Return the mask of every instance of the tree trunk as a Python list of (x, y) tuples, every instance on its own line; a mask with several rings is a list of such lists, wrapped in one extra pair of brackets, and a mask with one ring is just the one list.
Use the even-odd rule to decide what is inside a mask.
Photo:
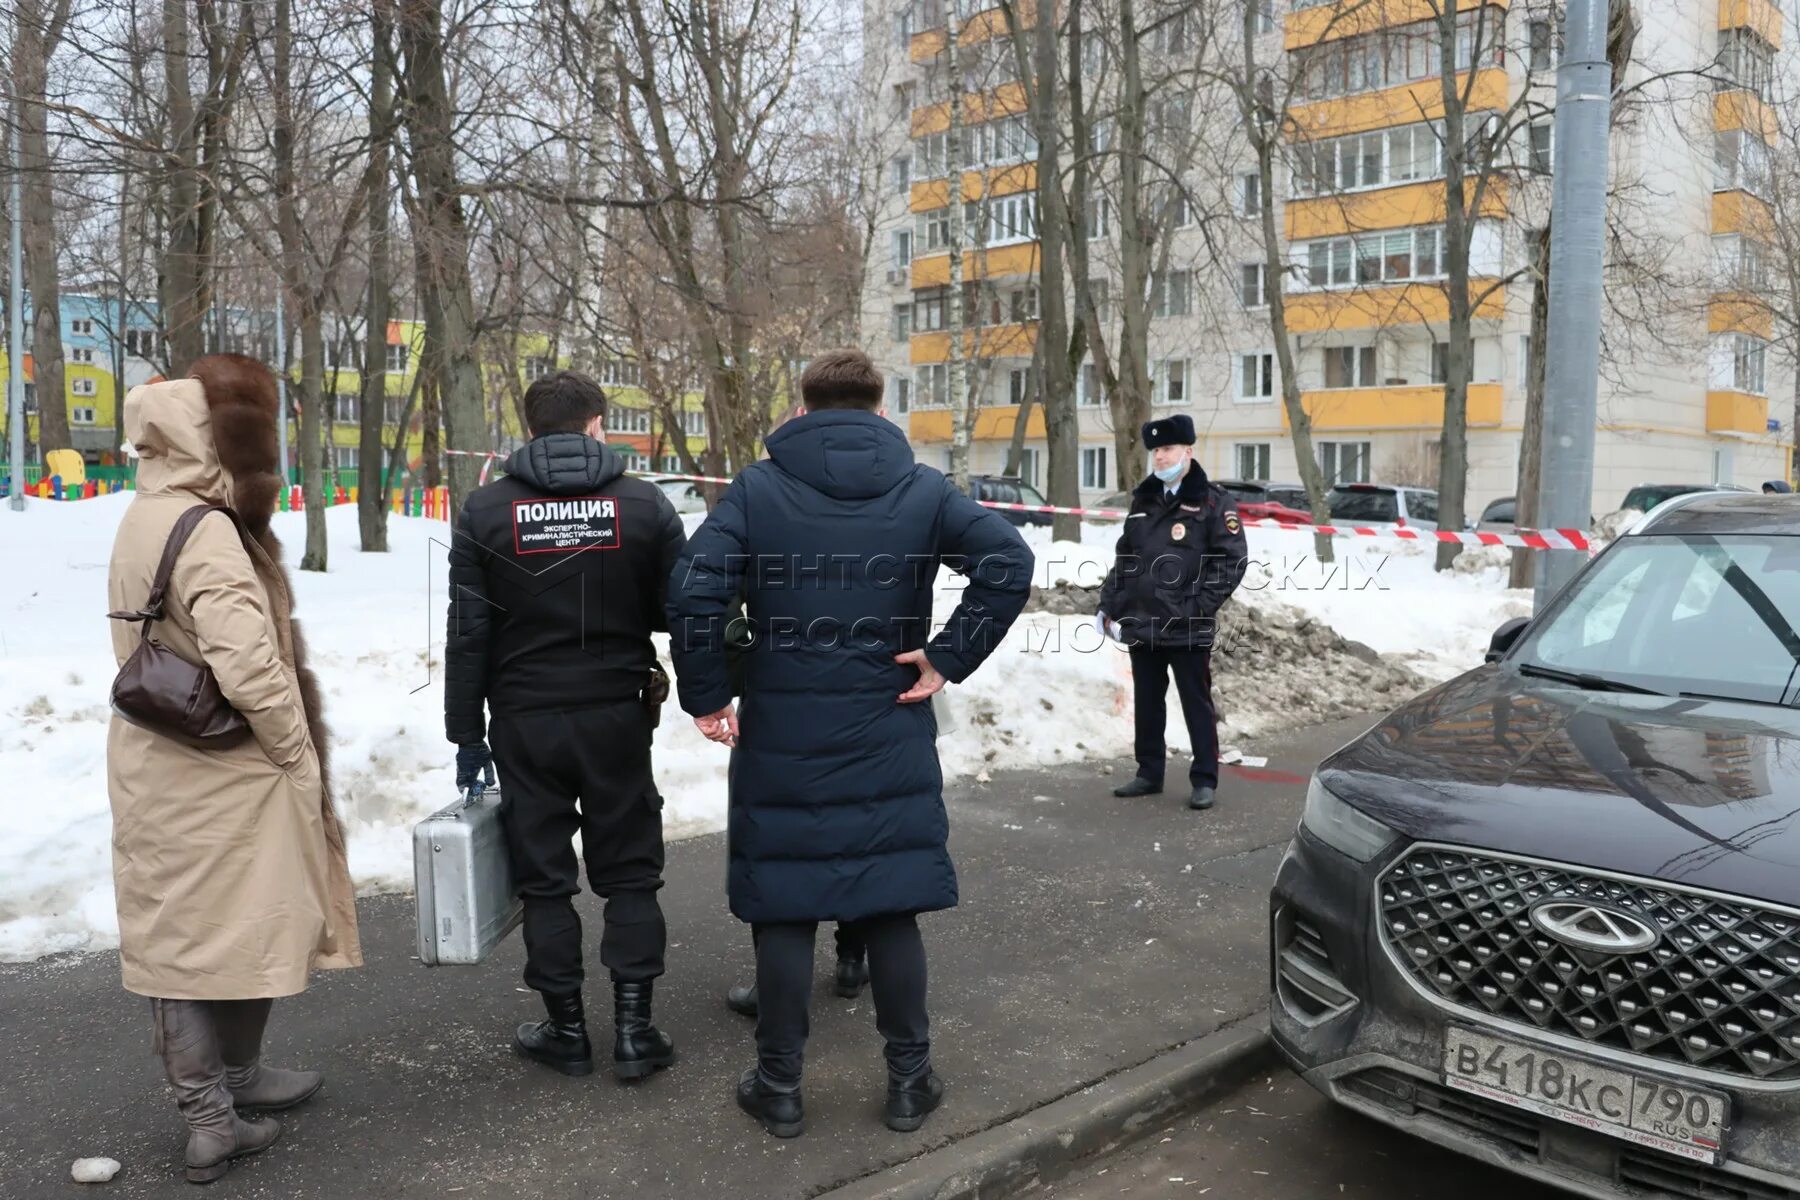
[[(1258, 14), (1256, 4), (1245, 4), (1243, 11), (1243, 72), (1236, 84), (1240, 113), (1256, 156), (1260, 196), (1258, 231), (1263, 260), (1268, 318), (1280, 383), (1282, 403), (1288, 422), (1298, 470), (1315, 524), (1329, 524), (1328, 490), (1332, 483), (1326, 479), (1312, 439), (1311, 421), (1303, 403), (1293, 342), (1287, 328), (1285, 247), (1276, 221), (1275, 153), (1281, 137), (1280, 119), (1260, 85), (1262, 76), (1255, 54)], [(1331, 537), (1317, 534), (1313, 547), (1322, 562), (1333, 562), (1334, 549)]]
[(1134, 0), (1117, 0), (1122, 92), (1117, 113), (1119, 148), (1117, 159), (1120, 281), (1120, 335), (1115, 359), (1117, 375), (1108, 394), (1114, 426), (1117, 483), (1124, 490), (1137, 483), (1136, 471), (1145, 461), (1141, 430), (1151, 413), (1148, 355), (1148, 337), (1152, 306), (1150, 263), (1154, 230), (1144, 211), (1143, 171), (1146, 157), (1148, 94), (1144, 83)]
[(326, 571), (328, 557), (325, 495), (322, 476), (321, 414), (324, 353), (323, 316), (307, 278), (306, 247), (299, 208), (292, 64), (292, 0), (275, 0), (273, 51), (273, 167), (282, 281), (290, 305), (295, 309), (301, 342), (301, 368), (298, 391), (301, 484), (306, 514), (305, 548), (300, 565), (301, 570)]
[(440, 326), (436, 366), (442, 418), (448, 449), (459, 452), (447, 463), (451, 514), (459, 513), (464, 500), (475, 486), (490, 446), (480, 365), (476, 356), (476, 320), (468, 260), (469, 240), (455, 175), (452, 108), (445, 75), (442, 15), (440, 0), (400, 0), (398, 32), (406, 60), (407, 105), (405, 112), (422, 226), (413, 233), (424, 245), (427, 289), (432, 293)]
[(40, 453), (71, 447), (60, 314), (59, 266), (52, 170), (47, 137), (45, 99), (49, 61), (61, 39), (69, 14), (69, 0), (60, 0), (53, 11), (40, 0), (21, 0), (15, 11), (13, 52), (14, 118), (18, 128), (22, 215), (21, 232), (32, 314), (32, 355), (38, 412)]
[(392, 200), (390, 146), (393, 103), (390, 0), (374, 0), (371, 13), (372, 33), (371, 94), (369, 116), (369, 172), (373, 178), (368, 209), (369, 262), (364, 367), (361, 378), (358, 513), (360, 542), (363, 552), (387, 552), (387, 480), (389, 469), (381, 439), (387, 406), (386, 343), (390, 304), (391, 244), (389, 228)]
[[(1522, 427), (1515, 501), (1515, 530), (1536, 528), (1542, 458), (1542, 431), (1550, 274), (1550, 229), (1548, 221), (1543, 229), (1533, 234), (1533, 274), (1525, 389), (1526, 408)], [(1536, 551), (1516, 547), (1512, 553), (1509, 583), (1514, 588), (1534, 587)]]
[[(1444, 260), (1448, 305), (1446, 375), (1437, 490), (1439, 530), (1460, 532), (1464, 529), (1468, 464), (1467, 401), (1473, 365), (1473, 310), (1470, 292), (1470, 255), (1477, 214), (1470, 210), (1468, 184), (1470, 150), (1466, 120), (1466, 98), (1457, 76), (1458, 0), (1446, 0), (1438, 19), (1440, 88), (1444, 103), (1445, 193)], [(1500, 34), (1485, 18), (1477, 23), (1475, 46), (1471, 49), (1470, 77), (1478, 70), (1488, 42)], [(1436, 552), (1437, 570), (1448, 570), (1462, 549), (1457, 543), (1439, 542)], [(1473, 166), (1483, 177), (1491, 172), (1485, 151)]]
[(118, 216), (117, 310), (115, 327), (109, 340), (114, 399), (114, 434), (111, 447), (115, 453), (121, 453), (120, 462), (125, 461), (120, 450), (124, 442), (125, 354), (126, 331), (130, 328), (132, 305), (128, 284), (130, 273), (129, 210), (132, 175), (128, 168), (120, 172), (120, 186)]

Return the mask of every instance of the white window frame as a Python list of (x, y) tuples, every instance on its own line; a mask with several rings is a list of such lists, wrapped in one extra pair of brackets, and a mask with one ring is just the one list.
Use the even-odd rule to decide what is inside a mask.
[(80, 365), (92, 365), (95, 361), (95, 350), (91, 347), (71, 347), (69, 351), (69, 358), (72, 363)]
[[(1320, 390), (1345, 390), (1377, 387), (1380, 380), (1380, 357), (1378, 348), (1372, 344), (1355, 344), (1320, 347), (1321, 360)], [(1333, 361), (1346, 362), (1350, 383), (1329, 382)]]
[(97, 410), (95, 406), (72, 406), (69, 410), (69, 417), (71, 425), (91, 426), (97, 423)]
[(1261, 261), (1239, 263), (1238, 297), (1240, 305), (1247, 310), (1254, 311), (1268, 307), (1269, 299), (1267, 264)]
[(73, 318), (70, 322), (70, 335), (78, 337), (88, 337), (94, 335), (94, 320), (90, 318)]
[[(1233, 444), (1233, 464), (1236, 478), (1250, 480), (1270, 478), (1272, 469), (1272, 447), (1270, 442), (1241, 442)], [(1246, 453), (1251, 457), (1246, 461)]]
[[(1327, 486), (1335, 486), (1348, 483), (1364, 483), (1369, 481), (1372, 443), (1367, 440), (1321, 440), (1315, 443), (1321, 468), (1324, 473)], [(1344, 460), (1346, 447), (1350, 450), (1350, 466), (1353, 470), (1346, 474)]]
[(1194, 273), (1186, 268), (1157, 272), (1153, 275), (1154, 316), (1161, 318), (1190, 316), (1193, 310), (1193, 291)]
[[(1295, 290), (1321, 291), (1443, 279), (1445, 275), (1443, 227), (1434, 225), (1297, 242), (1293, 244), (1294, 261), (1300, 265), (1300, 278), (1295, 281)], [(1388, 274), (1393, 258), (1403, 251), (1408, 257), (1407, 273)], [(1374, 263), (1374, 275), (1364, 278), (1365, 263)], [(1326, 275), (1322, 283), (1317, 277), (1322, 265)], [(1421, 264), (1431, 266), (1430, 271), (1420, 271)], [(1407, 239), (1402, 251), (1399, 239)]]
[[(1234, 353), (1232, 357), (1232, 394), (1235, 403), (1250, 405), (1269, 404), (1274, 402), (1280, 390), (1278, 377), (1279, 367), (1274, 349), (1258, 349)], [(1253, 370), (1256, 377), (1250, 378)]]
[(1106, 446), (1082, 447), (1080, 453), (1081, 489), (1091, 491), (1105, 491), (1108, 486), (1107, 461), (1108, 455)]
[(1161, 375), (1162, 379), (1161, 403), (1168, 406), (1179, 406), (1189, 403), (1189, 360), (1184, 357), (1165, 359), (1162, 365)]
[(410, 345), (404, 341), (397, 343), (385, 343), (384, 369), (386, 374), (406, 374), (410, 360)]
[(891, 268), (896, 271), (904, 271), (909, 267), (913, 257), (914, 229), (908, 228), (890, 231)]
[(1238, 209), (1241, 216), (1248, 217), (1260, 216), (1262, 212), (1261, 179), (1261, 172), (1249, 172), (1238, 175)]
[(69, 390), (72, 395), (84, 397), (92, 397), (97, 395), (97, 384), (94, 379), (86, 377), (77, 377), (70, 381)]

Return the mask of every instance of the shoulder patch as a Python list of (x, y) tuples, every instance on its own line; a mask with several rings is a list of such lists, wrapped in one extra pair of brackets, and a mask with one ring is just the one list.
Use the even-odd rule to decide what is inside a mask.
[(615, 549), (621, 544), (618, 500), (611, 496), (537, 498), (513, 501), (512, 518), (516, 554), (567, 552)]
[(1237, 511), (1233, 510), (1227, 512), (1224, 517), (1224, 525), (1228, 533), (1235, 534), (1241, 532), (1241, 524)]

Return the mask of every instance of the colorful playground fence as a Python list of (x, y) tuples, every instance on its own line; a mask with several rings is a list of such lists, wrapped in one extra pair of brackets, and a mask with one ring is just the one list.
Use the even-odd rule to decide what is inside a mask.
[[(25, 486), (26, 495), (47, 500), (70, 501), (135, 490), (134, 481), (129, 478), (90, 478), (81, 486), (64, 488), (61, 475), (40, 476), (34, 479), (28, 468)], [(449, 520), (449, 502), (448, 487), (419, 487), (396, 488), (390, 503), (391, 510), (397, 514)], [(303, 511), (305, 507), (303, 489), (296, 484), (283, 490), (279, 497), (279, 511)], [(355, 503), (358, 497), (359, 488), (338, 486), (330, 490), (326, 498), (328, 506)], [(0, 472), (0, 495), (10, 495), (10, 476)]]

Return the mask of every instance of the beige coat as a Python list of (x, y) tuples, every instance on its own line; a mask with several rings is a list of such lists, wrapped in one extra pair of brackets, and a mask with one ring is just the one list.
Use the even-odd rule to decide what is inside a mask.
[[(108, 737), (108, 779), (113, 818), (114, 869), (124, 987), (137, 994), (172, 999), (237, 999), (286, 996), (305, 990), (310, 969), (360, 966), (361, 954), (342, 832), (331, 807), (302, 698), (288, 585), (283, 571), (256, 540), (245, 541), (222, 513), (201, 520), (175, 565), (165, 618), (152, 634), (184, 658), (210, 666), (227, 700), (247, 718), (255, 737), (227, 751), (199, 750), (113, 717)], [(206, 392), (198, 379), (138, 386), (125, 400), (125, 433), (140, 455), (135, 496), (120, 523), (110, 564), (107, 600), (114, 611), (143, 606), (169, 532), (182, 512), (200, 502), (231, 502), (232, 478), (222, 466)], [(115, 620), (110, 633), (121, 664), (138, 642), (140, 625)]]

